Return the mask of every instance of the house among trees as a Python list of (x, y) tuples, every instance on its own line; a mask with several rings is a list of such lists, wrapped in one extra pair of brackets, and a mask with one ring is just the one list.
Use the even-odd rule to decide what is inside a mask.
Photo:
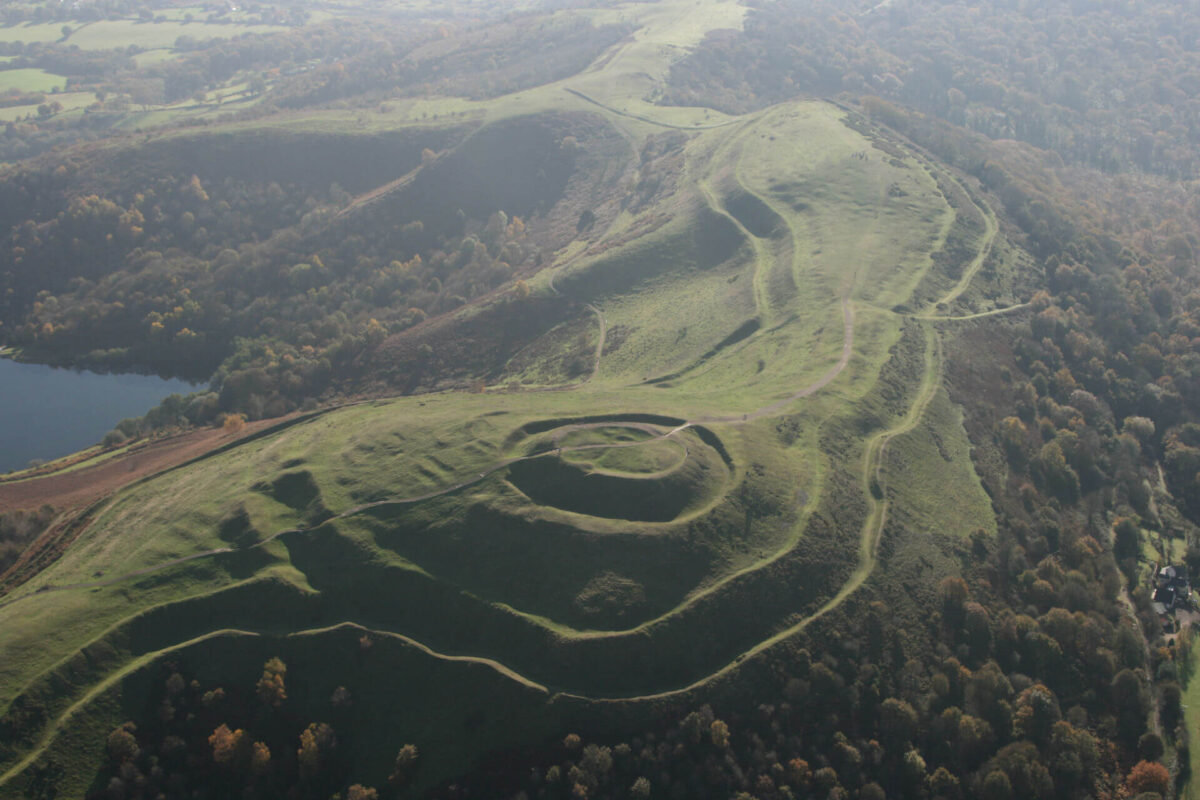
[(1186, 607), (1190, 605), (1190, 589), (1188, 569), (1183, 565), (1173, 566), (1167, 565), (1160, 568), (1156, 565), (1154, 582), (1152, 586), (1152, 607), (1163, 623), (1164, 627), (1172, 626), (1169, 618), (1177, 607)]

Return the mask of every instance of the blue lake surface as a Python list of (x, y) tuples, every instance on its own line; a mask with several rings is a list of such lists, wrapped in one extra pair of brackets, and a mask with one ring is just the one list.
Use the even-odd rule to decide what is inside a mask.
[(132, 374), (101, 374), (20, 363), (0, 357), (0, 473), (23, 468), (33, 459), (51, 460), (96, 444), (122, 419), (141, 416), (171, 394), (187, 394), (200, 388), (184, 381)]

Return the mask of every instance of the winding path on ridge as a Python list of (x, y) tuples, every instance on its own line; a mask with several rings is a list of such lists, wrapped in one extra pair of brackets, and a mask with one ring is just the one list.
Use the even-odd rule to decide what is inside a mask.
[(921, 314), (909, 315), (913, 319), (943, 322), (969, 321), (1007, 314), (1022, 310), (1031, 306), (1028, 301), (1010, 306), (994, 309), (987, 311), (957, 316), (925, 315)]
[[(719, 145), (708, 160), (704, 174), (696, 178), (695, 183), (709, 208), (715, 213), (727, 219), (751, 245), (754, 251), (755, 267), (752, 279), (753, 291), (757, 317), (761, 330), (770, 326), (771, 318), (771, 306), (767, 278), (770, 272), (776, 265), (774, 256), (768, 244), (748, 229), (744, 223), (719, 200), (710, 185), (714, 173), (730, 150), (739, 145), (741, 140), (753, 127), (754, 120), (750, 120), (742, 129)], [(741, 157), (740, 151), (735, 162), (735, 172)]]
[(963, 294), (990, 254), (999, 228), (998, 222), (991, 208), (976, 201), (970, 194), (966, 187), (959, 181), (960, 185), (984, 220), (985, 232), (976, 255), (963, 271), (960, 279), (955, 286), (935, 303), (935, 308), (947, 307)]
[(715, 129), (741, 123), (743, 119), (737, 118), (717, 123), (686, 125), (665, 122), (653, 119), (647, 116), (618, 109), (600, 101), (579, 90), (569, 87), (563, 87), (565, 91), (610, 113), (656, 126), (677, 130), (696, 131)]
[[(598, 372), (607, 336), (607, 322), (601, 310), (595, 305), (591, 303), (585, 303), (585, 307), (589, 309), (596, 317), (598, 325), (597, 345), (595, 349), (591, 371), (587, 377), (575, 383), (564, 386), (540, 387), (532, 391), (558, 391), (577, 388), (591, 381)], [(563, 265), (551, 272), (547, 283), (552, 292), (561, 297), (566, 297), (555, 285), (554, 280), (558, 272), (562, 271), (567, 265)]]

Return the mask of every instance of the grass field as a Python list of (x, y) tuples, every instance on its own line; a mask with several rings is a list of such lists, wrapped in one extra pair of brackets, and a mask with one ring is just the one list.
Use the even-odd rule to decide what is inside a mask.
[[(283, 26), (252, 24), (242, 24), (233, 19), (220, 23), (184, 22), (180, 13), (177, 18), (161, 22), (149, 22), (130, 19), (67, 23), (70, 33), (64, 43), (86, 50), (96, 50), (135, 47), (150, 50), (164, 48), (173, 50), (180, 36), (188, 36), (199, 41), (220, 38), (228, 38), (249, 33), (270, 33), (288, 30)], [(48, 43), (63, 40), (63, 23), (27, 23), (9, 26), (0, 26), (0, 42)]]
[(51, 23), (25, 23), (9, 26), (0, 26), (0, 41), (9, 42), (24, 42), (28, 43), (53, 42), (62, 38), (62, 25)]
[[(62, 92), (47, 97), (47, 102), (57, 102), (61, 104), (64, 112), (77, 111), (94, 103), (96, 99), (92, 92)], [(38, 104), (33, 105), (16, 106), (5, 108), (0, 108), (0, 121), (12, 121), (31, 116), (38, 117)]]
[(28, 93), (43, 92), (50, 92), (56, 88), (60, 90), (66, 87), (66, 78), (40, 69), (15, 69), (0, 71), (0, 93), (15, 90)]
[[(513, 727), (485, 726), (456, 739), (453, 720), (404, 724), (403, 733), (435, 758), (418, 789), (445, 777), (499, 742), (532, 741), (552, 730), (565, 705), (671, 697), (698, 690), (831, 611), (870, 579), (888, 519), (915, 530), (962, 535), (996, 525), (972, 463), (960, 413), (940, 385), (942, 323), (907, 315), (937, 316), (976, 301), (976, 276), (1003, 239), (984, 205), (948, 200), (939, 168), (845, 124), (845, 111), (821, 102), (795, 102), (735, 120), (699, 109), (658, 109), (644, 99), (676, 55), (714, 28), (739, 25), (745, 9), (727, 0), (674, 1), (593, 12), (632, 15), (645, 28), (576, 78), (485, 103), (433, 99), (398, 102), (365, 123), (371, 128), (458, 123), (466, 116), (487, 123), (538, 111), (587, 111), (628, 139), (631, 159), (648, 134), (691, 128), (675, 190), (652, 207), (615, 215), (587, 240), (551, 257), (530, 284), (535, 292), (556, 292), (588, 309), (511, 358), (499, 383), (482, 393), (445, 392), (348, 406), (133, 485), (113, 498), (60, 560), (0, 604), (0, 706), (20, 696), (44, 700), (48, 718), (0, 768), (0, 797), (17, 796), (19, 777), (36, 758), (51, 755), (78, 763), (62, 787), (65, 796), (87, 784), (100, 732), (117, 723), (150, 665), (180, 651), (201, 670), (226, 676), (276, 652), (316, 673), (313, 694), (353, 680), (367, 696), (357, 730), (382, 730), (399, 708), (434, 706), (455, 685), (465, 707), (499, 696)], [(388, 641), (387, 657), (343, 675), (323, 651), (349, 623)], [(358, 116), (335, 110), (255, 123), (337, 130)], [(375, 781), (391, 756), (381, 742), (364, 750), (361, 772)], [(934, 255), (953, 237), (965, 257), (950, 272)], [(407, 688), (370, 688), (395, 663)], [(560, 391), (503, 391), (511, 380)]]
[(200, 41), (219, 38), (228, 38), (244, 34), (260, 34), (280, 32), (288, 29), (282, 26), (169, 22), (157, 23), (126, 20), (110, 21), (106, 20), (88, 24), (72, 34), (68, 41), (82, 49), (105, 49), (134, 46), (149, 50), (160, 48), (173, 48), (180, 37), (188, 36)]
[[(990, 500), (973, 470), (961, 468), (970, 462), (970, 444), (962, 427), (961, 411), (952, 404), (944, 391), (939, 391), (932, 399), (921, 424), (911, 432), (895, 440), (887, 449), (885, 472), (904, 476), (904, 480), (895, 484), (897, 514), (908, 529), (966, 537), (979, 527), (992, 536), (996, 533)], [(954, 497), (954, 503), (946, 503), (946, 497)]]
[(1197, 747), (1196, 741), (1200, 736), (1200, 668), (1195, 649), (1199, 642), (1194, 629), (1191, 634), (1190, 645), (1192, 649), (1191, 663), (1191, 674), (1187, 676), (1182, 700), (1184, 724), (1192, 743), (1189, 748), (1190, 768), (1190, 778), (1179, 795), (1182, 800), (1194, 800), (1200, 796), (1200, 762), (1200, 747)]
[[(57, 42), (87, 50), (123, 49), (134, 48), (142, 51), (132, 56), (139, 67), (146, 67), (179, 57), (183, 53), (175, 48), (181, 36), (203, 41), (252, 34), (267, 34), (290, 30), (284, 26), (248, 24), (245, 13), (225, 15), (220, 22), (184, 21), (185, 14), (193, 14), (200, 19), (203, 8), (176, 8), (163, 11), (164, 21), (155, 22), (127, 19), (67, 23), (69, 34), (64, 39), (62, 23), (26, 24), (0, 27), (0, 42)], [(194, 107), (191, 100), (174, 107), (154, 108), (128, 112), (121, 126), (129, 129), (170, 125), (190, 117), (197, 117), (244, 108), (257, 100), (240, 95), (246, 84), (241, 83), (209, 92), (208, 106)], [(67, 86), (64, 77), (36, 69), (0, 70), (0, 92), (16, 89), (27, 92), (47, 92)], [(64, 113), (76, 112), (96, 101), (91, 92), (64, 93), (54, 95), (53, 100), (62, 104)], [(35, 105), (0, 109), (0, 122), (14, 121), (39, 114)], [(313, 21), (329, 18), (325, 13), (313, 14)]]
[(144, 68), (168, 61), (178, 58), (181, 54), (172, 47), (162, 47), (164, 48), (150, 49), (137, 54), (133, 58), (138, 68)]

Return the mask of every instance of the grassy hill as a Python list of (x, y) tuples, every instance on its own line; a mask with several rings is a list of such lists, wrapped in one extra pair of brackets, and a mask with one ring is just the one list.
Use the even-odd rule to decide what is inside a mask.
[[(448, 152), (398, 183), (381, 174), (379, 191), (346, 215), (406, 214), (428, 184), (495, 206), (497, 187), (525, 199), (520, 151), (510, 165), (479, 157), (498, 141), (534, 140), (570, 113), (616, 132), (596, 139), (602, 171), (563, 167), (559, 191), (527, 199), (548, 243), (541, 269), (526, 276), (528, 296), (508, 287), (396, 337), (368, 366), (368, 374), (422, 358), (484, 320), (504, 346), (478, 345), (483, 386), (345, 405), (141, 482), (113, 496), (57, 562), (0, 601), (0, 700), (10, 733), (0, 754), (0, 797), (18, 797), (48, 762), (68, 765), (55, 781), (63, 796), (79, 795), (94, 777), (107, 731), (139, 713), (138, 694), (162, 661), (181, 658), (212, 680), (232, 681), (276, 654), (310, 678), (295, 694), (296, 712), (318, 718), (333, 687), (344, 684), (358, 699), (346, 724), (357, 740), (354, 775), (382, 784), (399, 737), (429, 754), (415, 787), (432, 786), (495, 747), (538, 741), (574, 715), (614, 701), (633, 706), (690, 697), (836, 607), (870, 579), (888, 518), (911, 530), (961, 534), (994, 528), (991, 507), (971, 464), (960, 414), (941, 387), (941, 338), (946, 319), (1017, 305), (1003, 279), (1018, 251), (1005, 244), (987, 203), (927, 157), (829, 102), (793, 102), (740, 118), (645, 104), (641, 87), (666, 69), (660, 49), (691, 46), (709, 28), (738, 22), (740, 7), (712, 0), (700, 4), (664, 2), (641, 12), (644, 30), (575, 79), (486, 102), (425, 100), (373, 120), (405, 143), (444, 134)], [(647, 142), (681, 128), (674, 163), (653, 201), (639, 205), (635, 186)], [(473, 133), (416, 119), (443, 101), (479, 125)], [(563, 302), (564, 314), (505, 339), (527, 308)], [(581, 224), (582, 173), (597, 188), (591, 226)], [(249, 153), (264, 128), (220, 132)], [(338, 111), (281, 124), (340, 125)], [(352, 654), (363, 631), (379, 644), (365, 660)], [(556, 366), (566, 350), (580, 360), (573, 371)], [(960, 502), (937, 502), (948, 485)], [(188, 140), (157, 144), (188, 151)]]

